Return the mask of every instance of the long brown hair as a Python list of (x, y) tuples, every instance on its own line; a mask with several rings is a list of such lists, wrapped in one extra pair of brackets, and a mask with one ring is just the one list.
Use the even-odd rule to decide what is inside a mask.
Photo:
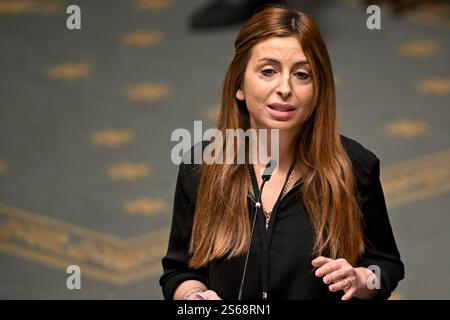
[[(296, 159), (301, 166), (303, 183), (300, 193), (311, 219), (315, 235), (315, 244), (312, 255), (325, 254), (332, 258), (345, 258), (352, 264), (356, 262), (364, 250), (360, 210), (357, 201), (351, 162), (342, 146), (336, 116), (335, 88), (332, 67), (326, 47), (318, 29), (308, 16), (300, 12), (280, 6), (270, 6), (258, 12), (243, 26), (235, 42), (235, 54), (226, 74), (223, 89), (221, 107), (217, 127), (225, 137), (225, 129), (241, 129), (246, 130), (250, 127), (249, 116), (245, 103), (236, 99), (235, 94), (243, 83), (245, 72), (253, 47), (260, 42), (272, 37), (289, 37), (293, 36), (297, 38), (311, 66), (314, 91), (312, 102), (304, 121), (299, 128), (295, 146)], [(192, 256), (189, 263), (191, 267), (198, 268), (206, 265), (210, 260), (224, 257), (228, 258), (244, 254), (249, 247), (250, 235), (250, 225), (247, 202), (249, 184), (247, 165), (236, 164), (202, 164), (200, 184), (198, 192), (191, 240), (189, 249)]]

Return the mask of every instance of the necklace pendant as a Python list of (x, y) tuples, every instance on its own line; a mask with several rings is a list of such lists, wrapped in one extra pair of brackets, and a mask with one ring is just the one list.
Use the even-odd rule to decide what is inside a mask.
[(270, 218), (270, 216), (266, 216), (266, 218), (265, 229), (268, 230)]

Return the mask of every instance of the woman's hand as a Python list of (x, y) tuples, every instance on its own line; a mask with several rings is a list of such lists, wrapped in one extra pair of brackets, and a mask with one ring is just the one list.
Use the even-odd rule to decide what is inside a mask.
[(355, 268), (345, 259), (341, 258), (337, 260), (320, 256), (312, 261), (312, 265), (318, 269), (314, 272), (317, 277), (323, 277), (323, 282), (329, 286), (329, 290), (333, 292), (343, 290), (345, 294), (342, 296), (342, 300), (348, 300), (353, 297), (364, 299), (372, 299), (376, 294), (378, 290), (369, 289), (367, 283), (369, 276), (374, 274), (366, 268)]
[[(191, 300), (222, 300), (217, 294), (215, 291), (211, 290), (206, 290), (208, 291), (200, 292), (199, 292), (194, 295), (194, 299)], [(203, 298), (204, 299), (197, 297), (197, 295)]]

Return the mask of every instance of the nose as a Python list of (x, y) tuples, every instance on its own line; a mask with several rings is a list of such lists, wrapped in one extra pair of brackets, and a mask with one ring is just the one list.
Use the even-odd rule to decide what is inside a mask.
[(292, 90), (290, 82), (289, 76), (285, 76), (280, 78), (280, 82), (277, 89), (277, 94), (284, 100), (288, 99), (292, 94)]

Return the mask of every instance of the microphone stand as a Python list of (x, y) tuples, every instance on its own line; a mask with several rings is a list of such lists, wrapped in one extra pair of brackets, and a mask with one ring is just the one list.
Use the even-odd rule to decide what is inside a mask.
[(250, 241), (249, 248), (247, 251), (244, 266), (243, 273), (239, 290), (238, 296), (238, 300), (242, 300), (242, 294), (248, 262), (252, 243), (253, 239), (255, 225), (258, 212), (259, 208), (261, 207), (261, 203), (262, 193), (265, 183), (270, 179), (276, 163), (274, 160), (271, 160), (266, 166), (262, 176), (262, 183), (258, 193), (258, 198), (255, 207), (254, 215), (252, 224)]

